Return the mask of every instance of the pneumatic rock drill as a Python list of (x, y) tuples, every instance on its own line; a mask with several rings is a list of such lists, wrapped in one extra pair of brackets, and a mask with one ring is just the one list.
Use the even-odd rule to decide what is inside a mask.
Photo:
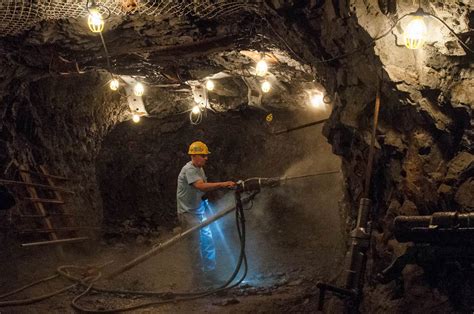
[(341, 172), (339, 171), (329, 171), (327, 172), (323, 172), (312, 174), (299, 176), (285, 177), (286, 176), (281, 177), (263, 178), (261, 177), (251, 178), (244, 180), (238, 180), (236, 188), (237, 192), (248, 192), (259, 191), (263, 188), (270, 187), (276, 187), (288, 181), (305, 178), (319, 176)]
[(319, 311), (323, 310), (325, 295), (327, 291), (331, 292), (345, 301), (344, 313), (359, 313), (359, 305), (363, 299), (364, 278), (369, 249), (371, 240), (372, 228), (371, 220), (372, 216), (372, 202), (369, 197), (370, 191), (373, 164), (375, 152), (375, 144), (376, 132), (378, 124), (378, 118), (380, 107), (380, 80), (378, 83), (375, 102), (370, 146), (365, 175), (363, 194), (359, 201), (357, 220), (357, 224), (350, 234), (351, 237), (350, 258), (349, 266), (346, 270), (346, 282), (344, 287), (339, 286), (323, 282), (319, 282), (316, 286), (320, 289), (319, 302)]

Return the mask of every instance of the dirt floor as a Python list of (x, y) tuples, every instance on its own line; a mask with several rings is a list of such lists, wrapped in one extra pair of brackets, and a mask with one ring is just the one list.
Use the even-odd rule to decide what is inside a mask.
[[(175, 302), (138, 309), (136, 313), (187, 313), (194, 312), (255, 313), (316, 312), (318, 291), (315, 284), (320, 280), (327, 280), (337, 275), (342, 266), (345, 248), (337, 206), (339, 191), (329, 191), (318, 196), (318, 203), (304, 197), (308, 194), (304, 188), (293, 185), (289, 187), (282, 187), (279, 192), (263, 193), (257, 197), (252, 209), (246, 211), (247, 224), (246, 247), (249, 268), (246, 278), (238, 287), (206, 297), (184, 302)], [(45, 249), (53, 252), (51, 248), (31, 250), (15, 257), (19, 271), (14, 280), (1, 288), (0, 294), (54, 273), (57, 266), (66, 264), (83, 265), (97, 265), (110, 261), (114, 262), (103, 269), (103, 273), (108, 273), (150, 249), (154, 245), (174, 236), (172, 230), (164, 231), (159, 238), (145, 238), (141, 236), (108, 241), (102, 240), (95, 244), (81, 248), (77, 246), (66, 248), (65, 259), (60, 261), (45, 253)], [(199, 279), (199, 274), (193, 273), (186, 243), (181, 242), (109, 281), (103, 281), (100, 285), (115, 289), (181, 292), (186, 291), (205, 291), (208, 287)], [(230, 214), (211, 225), (217, 249), (219, 281), (225, 281), (233, 272), (238, 256), (239, 248), (234, 215)], [(0, 308), (0, 313), (73, 313), (70, 303), (84, 288), (74, 288), (62, 294), (31, 305)], [(84, 307), (101, 310), (133, 305), (157, 300), (156, 298), (131, 296), (125, 294), (115, 295), (100, 293), (90, 293), (78, 302)], [(71, 283), (59, 278), (41, 284), (17, 295), (3, 300), (31, 297), (62, 287)], [(232, 194), (211, 205), (216, 212), (232, 201)], [(296, 197), (294, 201), (288, 199), (289, 192)], [(325, 182), (313, 182), (321, 185)]]

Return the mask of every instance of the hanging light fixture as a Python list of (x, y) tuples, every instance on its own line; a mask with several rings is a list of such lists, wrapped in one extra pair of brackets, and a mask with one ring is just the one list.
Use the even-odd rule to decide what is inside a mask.
[(412, 20), (408, 24), (404, 33), (405, 46), (410, 49), (419, 49), (424, 43), (426, 41), (427, 29), (426, 25), (424, 21), (424, 16), (428, 15), (423, 11), (420, 7), (415, 13), (409, 15), (413, 16)]
[(109, 86), (112, 91), (114, 91), (118, 90), (119, 86), (119, 80), (115, 78), (113, 78), (110, 82)]
[(267, 93), (270, 91), (271, 87), (271, 83), (268, 81), (266, 80), (262, 82), (261, 87), (262, 92)]
[(88, 25), (90, 30), (94, 33), (99, 33), (103, 31), (105, 23), (102, 16), (98, 10), (97, 8), (91, 8), (90, 10), (89, 8)]
[(139, 97), (143, 95), (144, 93), (144, 88), (143, 84), (142, 84), (139, 82), (137, 82), (134, 87), (134, 92), (135, 96)]
[(193, 106), (192, 111), (192, 113), (196, 115), (197, 114), (199, 114), (201, 110), (200, 109), (198, 105), (194, 105), (196, 106)]
[[(88, 18), (88, 25), (90, 30), (95, 33), (100, 33), (103, 31), (105, 23), (104, 21), (110, 17), (110, 10), (104, 5), (100, 4), (96, 4), (95, 0), (86, 0), (86, 9), (89, 13)], [(105, 14), (105, 16), (102, 15)]]
[(133, 114), (132, 119), (134, 123), (138, 123), (140, 120), (140, 116), (137, 114)]
[(258, 62), (256, 66), (256, 75), (259, 76), (264, 76), (267, 74), (268, 70), (268, 66), (265, 60), (264, 59), (264, 55), (262, 55), (262, 58)]
[(212, 91), (214, 89), (215, 85), (213, 81), (211, 80), (207, 80), (206, 83), (206, 88), (208, 91)]

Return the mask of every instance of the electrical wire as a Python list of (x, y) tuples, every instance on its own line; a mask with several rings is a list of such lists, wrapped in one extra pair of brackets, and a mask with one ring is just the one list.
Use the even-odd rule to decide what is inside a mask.
[(470, 49), (467, 45), (452, 28), (445, 22), (442, 19), (435, 15), (430, 13), (425, 13), (428, 15), (434, 18), (443, 24), (457, 39), (462, 46), (471, 53), (473, 53), (474, 55), (474, 50)]
[(110, 57), (105, 41), (103, 37), (102, 32), (99, 33), (104, 50), (106, 58), (107, 66), (107, 68), (113, 79), (112, 69), (111, 71)]
[(96, 0), (87, 0), (86, 3), (86, 10), (90, 15), (91, 11), (91, 8), (101, 9), (107, 12), (107, 16), (104, 17), (104, 19), (108, 19), (109, 18), (111, 14), (111, 10), (106, 6), (101, 4), (98, 4), (94, 1)]
[[(414, 11), (409, 13), (405, 14), (396, 20), (394, 24), (386, 31), (380, 35), (374, 38), (366, 45), (344, 54), (329, 59), (319, 60), (314, 63), (324, 63), (334, 61), (340, 59), (345, 58), (356, 53), (367, 49), (371, 47), (377, 41), (387, 36), (398, 24), (402, 20), (406, 17), (414, 14)], [(424, 12), (425, 15), (433, 17), (439, 21), (446, 26), (449, 31), (454, 35), (463, 47), (470, 52), (474, 54), (474, 51), (469, 48), (463, 41), (454, 31), (454, 30), (447, 25), (444, 21), (435, 15), (430, 13)]]
[[(111, 65), (110, 60), (110, 55), (105, 41), (102, 32), (99, 32), (99, 34), (106, 58), (107, 70), (111, 77), (111, 79), (114, 79), (115, 77), (113, 74)], [(107, 16), (103, 18), (105, 20), (109, 18), (111, 14), (111, 13), (110, 9), (106, 6), (102, 5), (97, 5), (94, 0), (87, 0), (86, 3), (86, 9), (90, 14), (90, 9), (93, 8), (100, 8), (104, 9), (107, 13)]]
[[(83, 292), (71, 301), (71, 306), (77, 310), (86, 313), (111, 313), (129, 311), (154, 305), (165, 304), (167, 303), (191, 300), (214, 294), (223, 291), (228, 290), (237, 286), (245, 279), (248, 271), (248, 264), (245, 251), (245, 243), (246, 234), (244, 209), (240, 198), (240, 194), (236, 192), (236, 226), (241, 245), (240, 248), (239, 260), (232, 275), (224, 284), (217, 288), (202, 292), (177, 293), (167, 292), (169, 293), (157, 292), (144, 292), (119, 290), (101, 289), (93, 287), (93, 282), (91, 282)], [(81, 298), (88, 294), (91, 290), (119, 294), (145, 295), (166, 298), (164, 299), (120, 308), (108, 309), (104, 310), (90, 309), (85, 308), (79, 305), (78, 302)], [(241, 268), (243, 262), (244, 266), (244, 270), (240, 279), (232, 285), (230, 285), (237, 276)], [(248, 198), (253, 199), (257, 193), (254, 193)]]
[(26, 289), (36, 285), (40, 283), (46, 282), (56, 278), (59, 277), (59, 274), (54, 274), (56, 275), (49, 276), (41, 279), (37, 281), (31, 283), (19, 288), (7, 293), (0, 295), (0, 299), (2, 299), (8, 296), (13, 295)]
[(400, 18), (386, 31), (380, 35), (374, 38), (368, 43), (364, 46), (358, 48), (349, 52), (332, 58), (314, 61), (315, 64), (331, 62), (337, 60), (345, 58), (354, 54), (361, 51), (365, 51), (367, 49), (372, 47), (375, 43), (377, 41), (387, 36), (397, 25), (402, 19), (409, 15), (410, 15), (410, 13), (404, 15)]
[(203, 115), (201, 110), (200, 109), (198, 113), (195, 113), (191, 110), (189, 117), (190, 123), (193, 125), (197, 125), (201, 123)]
[[(65, 278), (75, 283), (51, 293), (28, 299), (13, 300), (0, 302), (0, 307), (25, 305), (38, 302), (51, 297), (78, 286), (82, 286), (86, 289), (75, 297), (71, 302), (71, 306), (76, 310), (86, 313), (111, 313), (129, 311), (150, 306), (174, 302), (191, 300), (204, 297), (236, 287), (245, 279), (248, 271), (248, 264), (245, 251), (246, 239), (245, 217), (244, 210), (240, 194), (236, 192), (236, 227), (239, 239), (241, 244), (240, 247), (239, 259), (233, 272), (229, 279), (223, 284), (216, 288), (201, 292), (176, 293), (170, 292), (136, 291), (106, 289), (93, 286), (103, 275), (98, 270), (112, 262), (108, 262), (96, 267), (84, 267), (73, 265), (65, 265), (58, 267), (56, 275), (47, 277), (0, 296), (0, 298), (12, 295), (24, 290), (29, 287), (56, 278), (60, 275)], [(117, 294), (126, 294), (158, 297), (162, 300), (153, 301), (126, 307), (105, 310), (84, 308), (77, 302), (92, 290), (102, 292)], [(68, 272), (69, 268), (84, 270), (89, 274), (91, 270), (95, 270), (95, 274), (92, 274), (82, 279), (73, 275)], [(235, 279), (241, 270), (243, 263), (243, 274), (236, 282), (232, 284)], [(254, 192), (246, 200), (251, 202), (258, 192)]]
[[(326, 63), (349, 57), (350, 56), (358, 52), (363, 51), (374, 46), (375, 42), (385, 37), (392, 32), (393, 29), (397, 26), (399, 22), (405, 18), (414, 14), (414, 12), (410, 12), (403, 15), (395, 21), (391, 27), (379, 36), (373, 38), (370, 42), (363, 46), (356, 49), (340, 55), (327, 59), (313, 61), (314, 64)], [(430, 16), (436, 19), (442, 23), (456, 38), (459, 42), (465, 49), (471, 53), (474, 53), (474, 51), (467, 46), (467, 45), (452, 28), (448, 26), (448, 24), (441, 19), (435, 15), (430, 13), (424, 12), (425, 15)], [(262, 17), (270, 27), (273, 32), (287, 48), (295, 57), (304, 63), (304, 59), (295, 52), (284, 38), (275, 30), (273, 26), (263, 14)]]
[(11, 300), (5, 301), (0, 302), (0, 307), (26, 305), (38, 302), (52, 297), (62, 293), (75, 287), (79, 285), (79, 283), (75, 283), (75, 284), (70, 285), (60, 289), (47, 294), (44, 294), (40, 296), (26, 299)]

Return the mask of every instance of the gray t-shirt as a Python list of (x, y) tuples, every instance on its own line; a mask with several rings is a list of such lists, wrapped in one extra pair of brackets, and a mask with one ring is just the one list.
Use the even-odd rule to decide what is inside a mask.
[(192, 184), (199, 180), (204, 180), (202, 181), (207, 182), (207, 178), (205, 174), (203, 169), (195, 166), (194, 166), (190, 160), (181, 170), (177, 182), (177, 210), (178, 214), (188, 212), (196, 214), (201, 214), (203, 209), (201, 207), (201, 198), (205, 193), (195, 188)]

